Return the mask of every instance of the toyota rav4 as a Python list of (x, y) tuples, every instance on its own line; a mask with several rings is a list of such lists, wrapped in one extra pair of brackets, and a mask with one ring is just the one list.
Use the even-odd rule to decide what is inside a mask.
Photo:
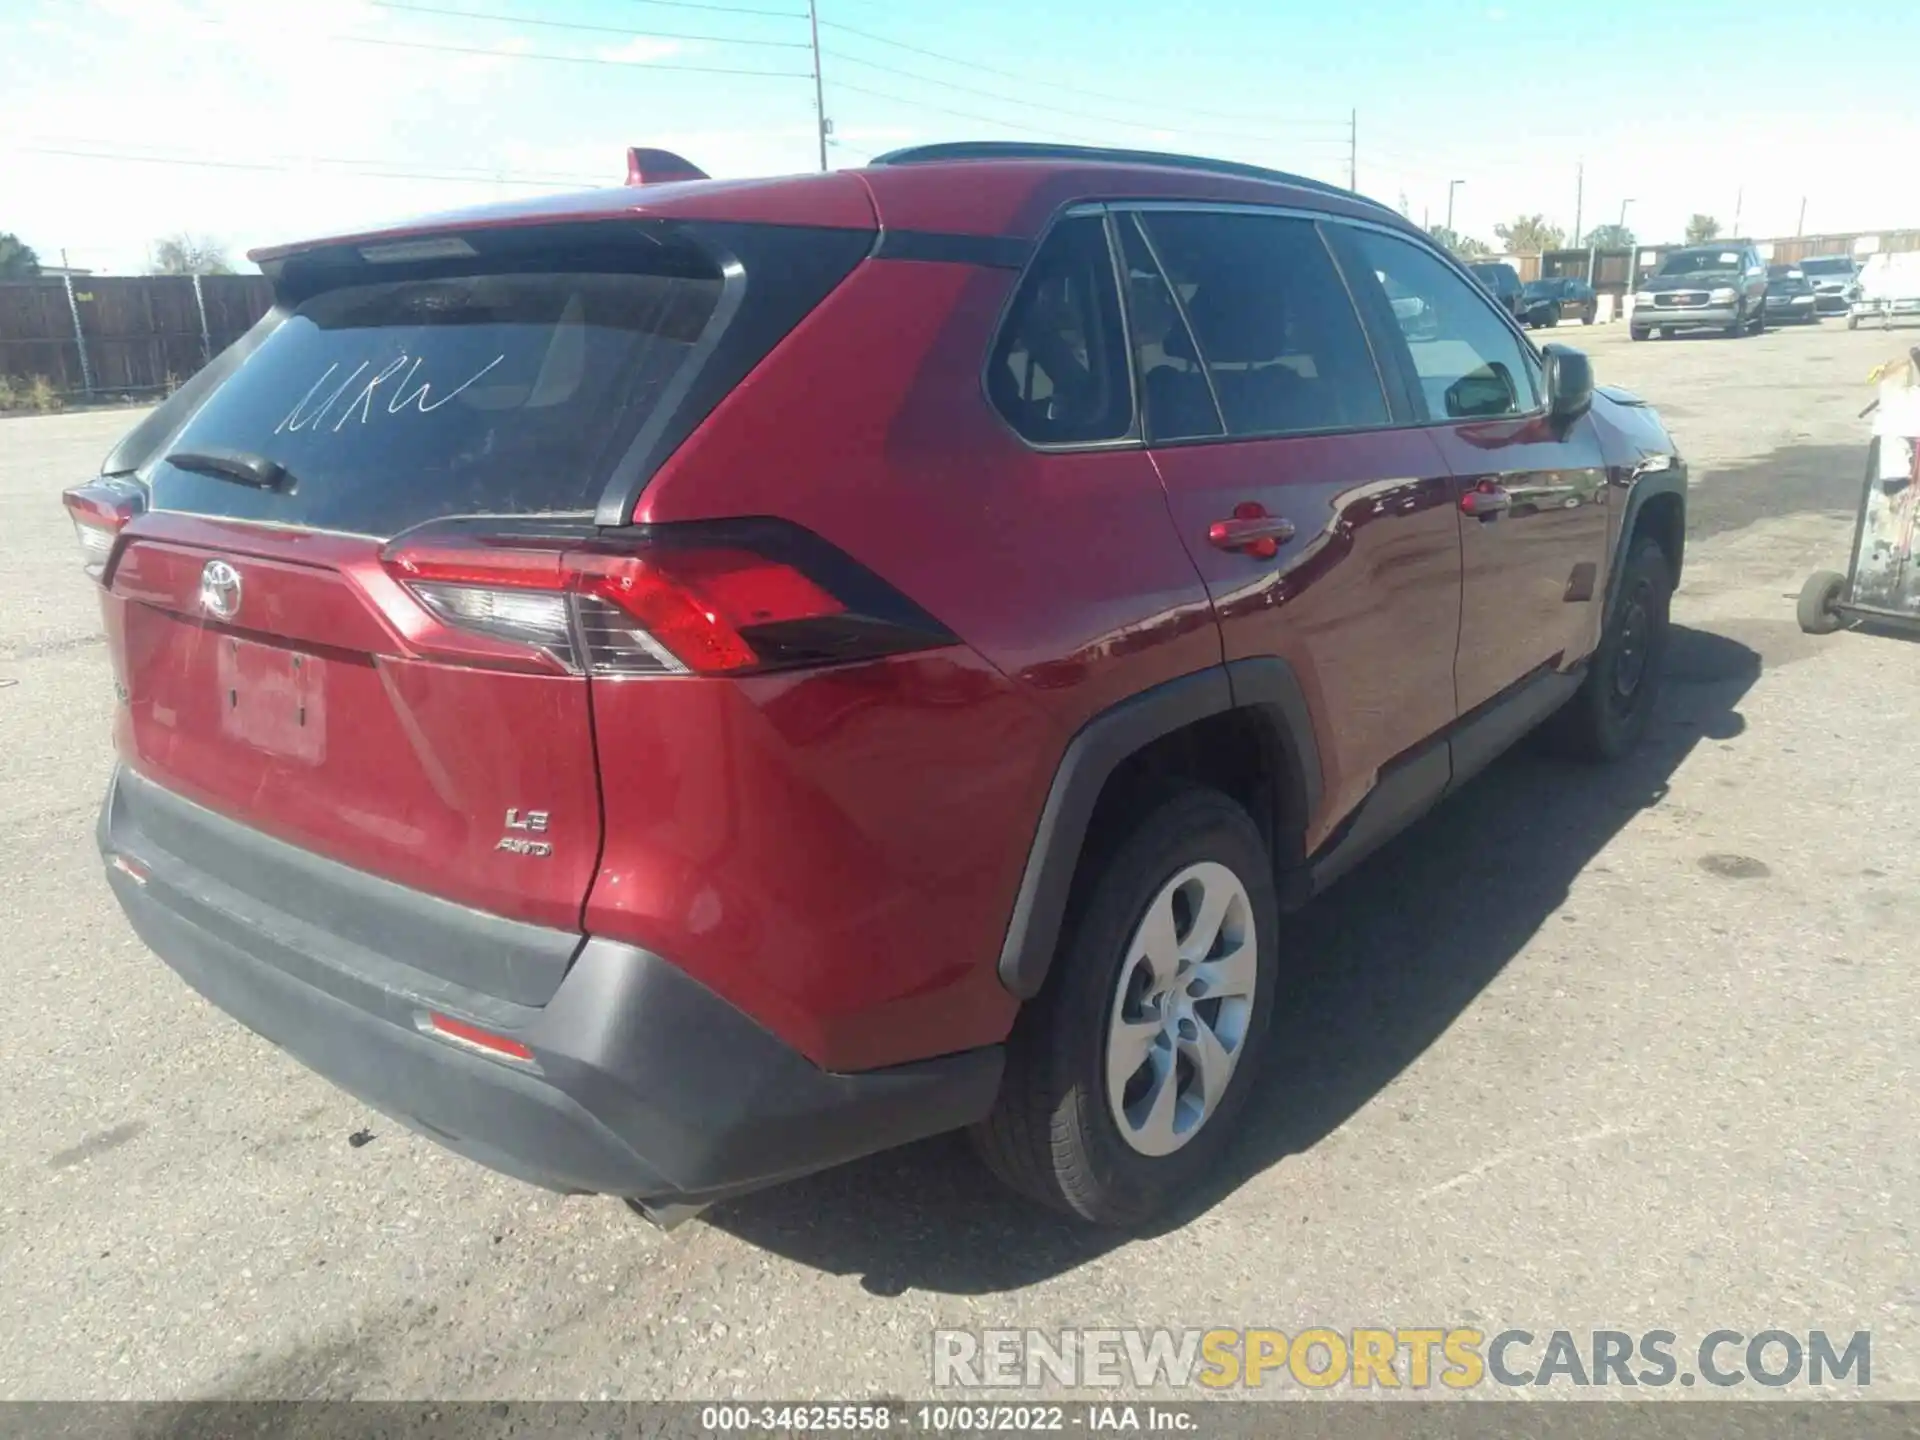
[(144, 942), (206, 998), (366, 1102), (481, 1163), (560, 1191), (619, 1194), (660, 1218), (917, 1138), (970, 1126), (986, 1163), (1022, 1192), (1097, 1222), (1139, 1223), (1197, 1182), (1241, 1128), (1286, 962), (1282, 919), (1538, 725), (1564, 750), (1606, 760), (1636, 744), (1654, 701), (1684, 533), (1685, 470), (1655, 413), (1560, 346), (1538, 349), (1461, 266), (1386, 207), (1305, 178), (1184, 156), (964, 143), (897, 152), (860, 171), (719, 183), (664, 152), (632, 152), (629, 184), (257, 252), (278, 300), (261, 324), (139, 424), (67, 505), (102, 601), (116, 679), (118, 765), (97, 829), (111, 887)]

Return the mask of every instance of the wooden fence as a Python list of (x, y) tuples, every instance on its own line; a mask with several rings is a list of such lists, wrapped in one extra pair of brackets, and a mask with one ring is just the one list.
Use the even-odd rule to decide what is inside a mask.
[(51, 277), (0, 283), (0, 377), (29, 382), (40, 377), (65, 396), (83, 396), (170, 391), (252, 326), (272, 304), (271, 282), (260, 276)]

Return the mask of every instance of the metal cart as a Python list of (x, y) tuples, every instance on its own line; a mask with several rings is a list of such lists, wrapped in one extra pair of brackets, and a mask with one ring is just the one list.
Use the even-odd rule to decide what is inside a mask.
[(1856, 623), (1920, 635), (1920, 554), (1915, 544), (1920, 526), (1920, 345), (1904, 359), (1879, 368), (1872, 377), (1879, 385), (1879, 396), (1862, 415), (1874, 415), (1874, 426), (1848, 572), (1819, 571), (1809, 576), (1800, 595), (1796, 612), (1801, 629), (1812, 634), (1827, 634)]

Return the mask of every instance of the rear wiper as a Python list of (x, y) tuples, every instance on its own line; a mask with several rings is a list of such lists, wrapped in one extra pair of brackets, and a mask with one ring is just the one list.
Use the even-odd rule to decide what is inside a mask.
[(230, 481), (263, 490), (292, 489), (293, 478), (281, 463), (252, 452), (222, 449), (216, 450), (174, 452), (166, 457), (166, 462), (176, 468)]

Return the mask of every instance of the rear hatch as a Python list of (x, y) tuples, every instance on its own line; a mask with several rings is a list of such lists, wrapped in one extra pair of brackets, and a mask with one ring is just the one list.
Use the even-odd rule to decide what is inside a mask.
[[(830, 254), (743, 322), (738, 259), (663, 223), (619, 222), (412, 239), (401, 245), (346, 247), (288, 265), (280, 278), (286, 317), (138, 471), (117, 541), (98, 539), (121, 708), (116, 743), (129, 766), (155, 785), (268, 835), (375, 876), (513, 920), (576, 931), (602, 843), (593, 719), (579, 603), (541, 580), (572, 547), (595, 544), (597, 509), (644, 483), (644, 472), (789, 325), (855, 264), (867, 241), (853, 232), (810, 232)], [(90, 503), (68, 500), (87, 546)], [(728, 353), (725, 334), (748, 333), (752, 353)]]

